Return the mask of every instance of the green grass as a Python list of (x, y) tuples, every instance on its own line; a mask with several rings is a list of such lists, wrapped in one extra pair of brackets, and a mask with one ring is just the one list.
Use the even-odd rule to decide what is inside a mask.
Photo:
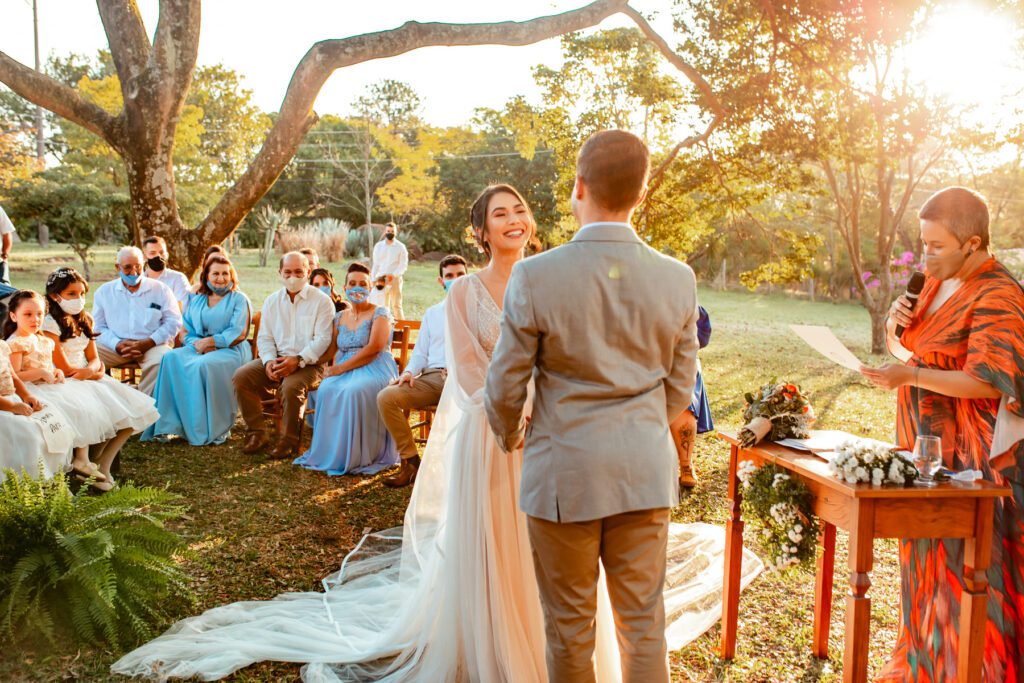
[[(192, 506), (179, 528), (193, 552), (183, 562), (203, 609), (237, 600), (269, 598), (285, 590), (319, 590), (319, 579), (333, 571), (365, 531), (400, 525), (410, 491), (387, 489), (379, 476), (330, 478), (279, 462), (241, 454), (238, 434), (222, 446), (202, 448), (130, 442), (124, 453), (121, 475), (140, 484), (168, 486)], [(815, 404), (821, 426), (889, 440), (894, 430), (895, 402), (893, 395), (874, 390), (857, 376), (817, 356), (786, 328), (791, 323), (827, 324), (860, 356), (867, 361), (871, 334), (866, 312), (856, 306), (800, 301), (784, 297), (701, 290), (701, 300), (711, 313), (715, 329), (711, 344), (701, 355), (716, 426), (723, 429), (739, 427), (744, 392), (775, 376), (800, 384)], [(673, 681), (841, 681), (847, 536), (839, 532), (829, 660), (817, 661), (808, 654), (812, 632), (813, 575), (805, 571), (785, 576), (764, 572), (741, 597), (737, 659), (727, 665), (717, 657), (718, 626), (672, 658)], [(8, 649), (0, 660), (0, 681), (47, 681), (71, 678), (93, 681), (113, 679), (105, 672), (118, 653), (89, 650), (61, 652)], [(725, 488), (728, 448), (711, 434), (698, 439), (695, 460), (702, 482), (673, 513), (674, 520), (724, 524), (727, 514)], [(877, 671), (894, 642), (898, 617), (899, 578), (894, 541), (877, 542), (872, 597), (871, 671)], [(17, 244), (11, 257), (16, 285), (40, 287), (50, 269), (75, 257), (58, 246), (45, 251)], [(415, 318), (440, 297), (435, 264), (414, 264), (406, 283), (406, 313)], [(256, 268), (255, 252), (238, 258), (242, 287), (257, 305), (276, 287), (276, 268)], [(234, 674), (232, 681), (289, 681), (298, 679), (297, 665), (265, 662)], [(113, 248), (98, 250), (94, 282), (113, 276)], [(344, 264), (327, 265), (339, 274)], [(754, 534), (747, 539), (757, 551)]]

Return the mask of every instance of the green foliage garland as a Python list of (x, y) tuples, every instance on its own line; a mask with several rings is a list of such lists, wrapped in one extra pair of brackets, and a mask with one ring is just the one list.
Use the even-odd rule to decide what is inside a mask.
[(173, 599), (189, 596), (184, 576), (174, 559), (185, 543), (163, 523), (182, 514), (179, 497), (161, 489), (124, 484), (101, 496), (88, 495), (86, 486), (73, 495), (64, 476), (47, 480), (5, 470), (6, 478), (0, 485), (0, 641), (43, 637), (53, 644), (75, 641), (107, 644), (115, 648), (154, 636), (153, 627), (168, 618)]
[(750, 461), (742, 461), (739, 466), (738, 476), (743, 484), (742, 511), (746, 519), (757, 519), (762, 527), (762, 542), (769, 552), (772, 566), (781, 571), (795, 565), (810, 566), (815, 559), (818, 524), (812, 509), (812, 495), (804, 483), (791, 477), (785, 470), (775, 465), (767, 464), (757, 467)]

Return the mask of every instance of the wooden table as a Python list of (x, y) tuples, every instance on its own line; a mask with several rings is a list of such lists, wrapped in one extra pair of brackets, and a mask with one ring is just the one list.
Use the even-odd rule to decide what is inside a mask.
[(719, 437), (731, 444), (728, 491), (731, 507), (726, 537), (721, 656), (729, 661), (735, 654), (744, 524), (741, 515), (742, 488), (737, 477), (737, 463), (749, 459), (758, 465), (773, 463), (801, 479), (814, 495), (814, 512), (823, 523), (818, 542), (822, 550), (817, 560), (812, 650), (815, 657), (827, 659), (831, 609), (836, 527), (849, 531), (849, 590), (846, 600), (846, 627), (843, 681), (867, 681), (870, 608), (869, 590), (874, 538), (965, 538), (965, 589), (961, 597), (959, 670), (961, 682), (980, 683), (986, 621), (987, 581), (986, 571), (990, 563), (994, 498), (1009, 495), (1011, 489), (985, 481), (963, 484), (947, 482), (932, 488), (852, 485), (831, 476), (827, 462), (809, 452), (798, 451), (766, 441), (748, 449), (741, 448), (734, 433), (720, 432)]

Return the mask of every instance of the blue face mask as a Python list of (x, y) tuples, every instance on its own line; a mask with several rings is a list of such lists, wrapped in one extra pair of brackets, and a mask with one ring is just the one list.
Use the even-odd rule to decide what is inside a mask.
[(206, 284), (208, 289), (214, 294), (218, 296), (224, 296), (229, 293), (232, 289), (232, 285), (228, 285), (224, 287), (216, 287), (212, 282), (208, 280)]
[(122, 281), (125, 285), (129, 287), (133, 287), (139, 284), (143, 276), (142, 274), (129, 275), (124, 273), (125, 272), (120, 272), (119, 274)]
[(450, 288), (456, 280), (457, 279), (452, 279), (450, 280), (444, 280), (443, 283), (443, 287), (446, 293), (450, 290)]
[(320, 285), (322, 286), (318, 286), (318, 289), (326, 295), (331, 296), (332, 292), (331, 287), (328, 285)]
[(369, 292), (365, 287), (352, 287), (345, 290), (347, 299), (354, 304), (360, 304), (366, 301), (369, 295)]

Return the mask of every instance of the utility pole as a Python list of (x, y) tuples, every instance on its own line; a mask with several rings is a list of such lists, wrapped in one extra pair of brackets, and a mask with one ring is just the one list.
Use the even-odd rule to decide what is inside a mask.
[[(36, 147), (37, 159), (40, 165), (44, 164), (45, 148), (45, 139), (43, 127), (43, 108), (37, 105), (35, 117), (36, 139)], [(38, 11), (38, 0), (33, 0), (32, 8), (33, 12), (34, 41), (35, 57), (35, 71), (42, 73), (40, 54)]]

